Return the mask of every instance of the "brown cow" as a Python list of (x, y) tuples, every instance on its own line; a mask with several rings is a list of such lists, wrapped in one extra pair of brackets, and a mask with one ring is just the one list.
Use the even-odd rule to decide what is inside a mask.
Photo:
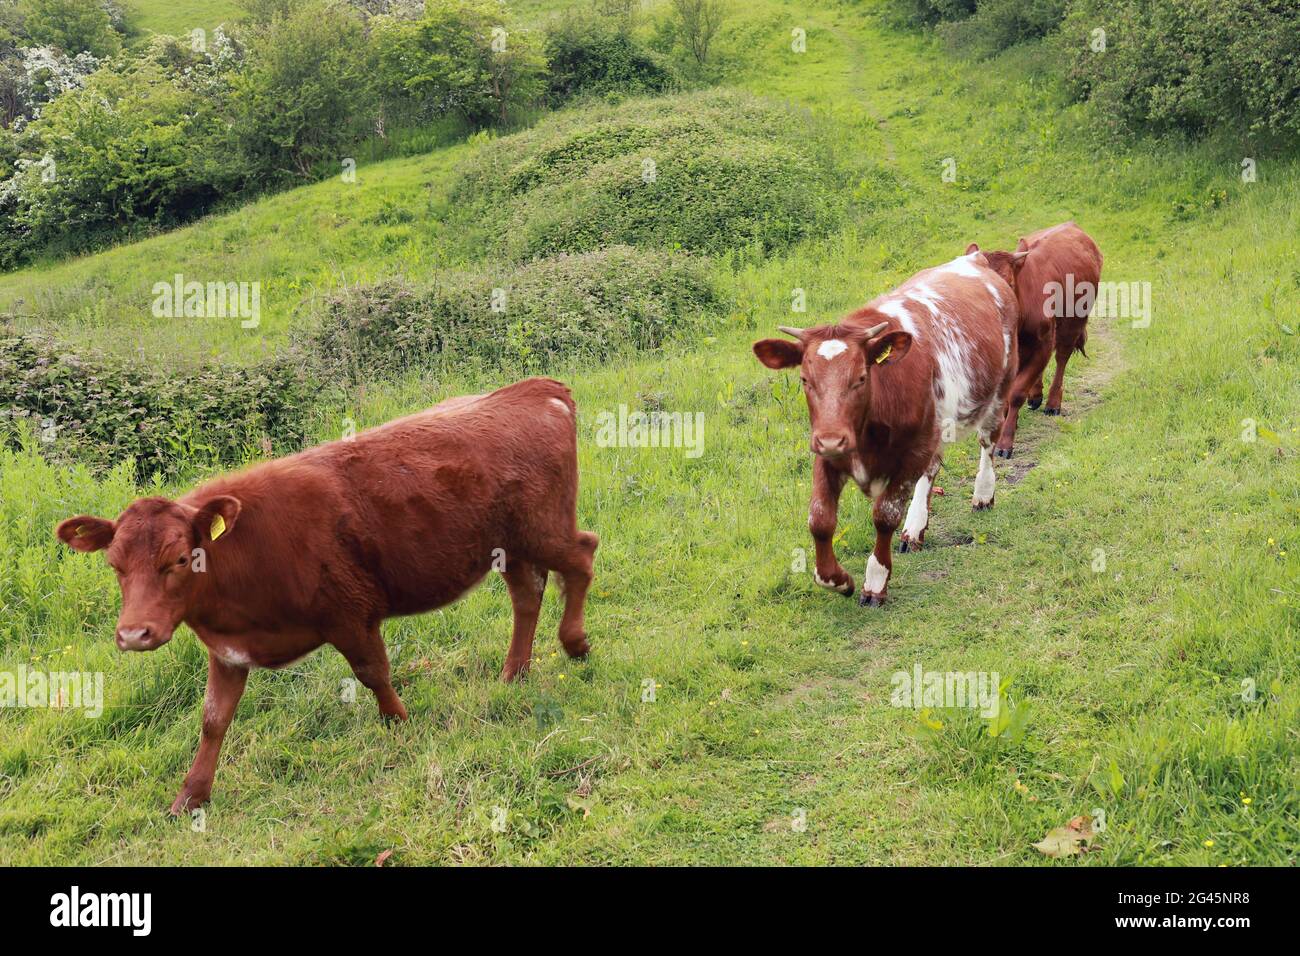
[(900, 550), (921, 547), (928, 520), (933, 481), (941, 462), (943, 442), (955, 441), (971, 429), (978, 433), (981, 451), (972, 503), (977, 510), (993, 506), (995, 477), (990, 451), (1016, 361), (1013, 342), (1017, 307), (1010, 287), (978, 252), (920, 272), (835, 325), (783, 330), (798, 340), (765, 339), (752, 346), (761, 363), (775, 369), (799, 365), (811, 422), (811, 450), (815, 454), (809, 524), (816, 548), (816, 583), (846, 595), (854, 593), (853, 579), (839, 563), (832, 548), (840, 493), (849, 476), (872, 498), (876, 543), (868, 561), (859, 604), (884, 604), (892, 563), (889, 544), (901, 521), (904, 525)]
[[(990, 264), (1014, 285), (1020, 312), (1017, 336), (1020, 365), (1011, 389), (996, 449), (998, 457), (1011, 458), (1020, 408), (1026, 403), (1034, 410), (1042, 403), (1043, 373), (1054, 349), (1057, 365), (1043, 413), (1050, 415), (1060, 415), (1064, 373), (1071, 354), (1084, 351), (1087, 337), (1087, 319), (1096, 297), (1103, 259), (1095, 242), (1072, 221), (1033, 233), (1019, 241), (1015, 252), (985, 252)], [(979, 250), (974, 243), (967, 248), (968, 254)]]
[(207, 483), (174, 501), (156, 497), (137, 499), (115, 521), (89, 516), (72, 517), (58, 525), (57, 536), (78, 552), (105, 550), (123, 593), (115, 640), (121, 650), (149, 651), (169, 642), (178, 623), (187, 623), (210, 652), (200, 747), (171, 811), (181, 813), (209, 798), (218, 753), (252, 667), (282, 667), (329, 643), (345, 656), (359, 681), (374, 692), (384, 717), (406, 719), (406, 710), (393, 688), (380, 625), (385, 618), (426, 612), (457, 600), (496, 567), (506, 580), (514, 612), (513, 636), (501, 675), (508, 682), (527, 670), (548, 571), (562, 577), (566, 600), (558, 636), (570, 657), (588, 653), (583, 616), (598, 536), (577, 529), (576, 410), (568, 389), (557, 381), (535, 377), (484, 395), (452, 399), (432, 409)]

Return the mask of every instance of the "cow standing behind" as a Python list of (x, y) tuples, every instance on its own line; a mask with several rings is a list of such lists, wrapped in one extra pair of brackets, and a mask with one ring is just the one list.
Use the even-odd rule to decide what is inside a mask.
[(846, 479), (851, 478), (872, 498), (876, 543), (868, 560), (859, 604), (876, 606), (885, 602), (892, 563), (890, 548), (893, 532), (903, 523), (901, 550), (920, 547), (929, 518), (933, 481), (941, 462), (943, 444), (973, 430), (979, 435), (980, 463), (974, 485), (973, 506), (980, 510), (994, 504), (995, 476), (990, 452), (1016, 362), (1014, 335), (1017, 307), (1011, 288), (978, 251), (922, 272), (835, 324), (800, 330), (782, 327), (797, 340), (765, 339), (752, 346), (761, 363), (775, 369), (799, 365), (811, 421), (811, 450), (815, 454), (809, 528), (816, 544), (816, 583), (846, 595), (853, 594), (854, 581), (837, 560), (833, 548), (839, 497)]
[[(1012, 283), (1020, 310), (1017, 334), (1019, 368), (1011, 387), (1003, 423), (996, 448), (998, 457), (1011, 458), (1020, 408), (1027, 403), (1032, 410), (1038, 408), (1043, 398), (1043, 373), (1054, 350), (1057, 364), (1043, 413), (1058, 416), (1061, 410), (1064, 373), (1070, 357), (1075, 351), (1084, 352), (1087, 336), (1087, 320), (1094, 304), (1102, 267), (1102, 256), (1095, 242), (1072, 221), (1033, 233), (1019, 241), (1015, 252), (985, 252), (991, 266)], [(968, 254), (979, 250), (973, 243), (967, 250)]]
[(187, 623), (210, 652), (200, 747), (171, 811), (179, 814), (209, 798), (218, 753), (252, 667), (284, 667), (326, 643), (343, 653), (359, 681), (374, 692), (383, 715), (404, 720), (407, 712), (393, 688), (380, 623), (389, 617), (422, 613), (454, 602), (496, 567), (506, 580), (514, 612), (513, 636), (501, 675), (508, 682), (527, 669), (548, 571), (559, 573), (566, 589), (559, 638), (570, 657), (587, 654), (583, 615), (598, 536), (577, 529), (576, 409), (567, 387), (538, 377), (484, 395), (456, 398), (421, 413), (208, 483), (174, 501), (156, 497), (135, 500), (116, 521), (88, 516), (69, 518), (56, 529), (60, 539), (83, 553), (105, 549), (123, 595), (115, 640), (121, 650), (152, 650), (168, 642), (179, 623)]

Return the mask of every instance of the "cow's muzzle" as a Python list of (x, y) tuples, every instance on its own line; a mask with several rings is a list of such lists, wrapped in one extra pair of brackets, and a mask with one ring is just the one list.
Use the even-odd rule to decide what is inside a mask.
[(847, 437), (840, 435), (814, 435), (811, 441), (811, 449), (813, 453), (825, 458), (839, 458), (849, 453), (853, 450)]
[(170, 641), (172, 634), (171, 629), (165, 630), (146, 624), (129, 627), (118, 626), (116, 633), (116, 643), (120, 651), (147, 651), (155, 649)]

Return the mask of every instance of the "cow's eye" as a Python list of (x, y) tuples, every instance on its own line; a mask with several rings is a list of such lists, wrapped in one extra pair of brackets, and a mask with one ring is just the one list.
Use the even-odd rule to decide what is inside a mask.
[(183, 555), (175, 562), (179, 566), (185, 566), (188, 562), (188, 556)]

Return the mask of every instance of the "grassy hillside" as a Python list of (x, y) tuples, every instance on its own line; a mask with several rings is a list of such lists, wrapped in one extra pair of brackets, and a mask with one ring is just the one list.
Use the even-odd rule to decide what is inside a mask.
[(133, 28), (143, 31), (175, 35), (186, 35), (198, 27), (209, 31), (221, 24), (234, 21), (239, 16), (240, 6), (237, 0), (127, 0), (126, 7), (129, 23)]
[[(383, 727), (370, 699), (339, 700), (347, 664), (328, 649), (282, 672), (255, 671), (226, 741), (204, 833), (164, 814), (197, 744), (206, 656), (191, 634), (150, 655), (118, 655), (109, 636), (118, 598), (103, 561), (58, 552), (50, 531), (58, 519), (83, 510), (112, 515), (138, 493), (124, 470), (105, 477), (52, 468), (28, 451), (0, 458), (0, 665), (104, 671), (109, 708), (99, 721), (68, 713), (0, 710), (0, 863), (367, 863), (392, 848), (392, 863), (1042, 863), (1031, 843), (1077, 814), (1105, 810), (1101, 849), (1079, 864), (1294, 864), (1300, 843), (1296, 645), (1300, 622), (1300, 343), (1293, 238), (1300, 226), (1300, 181), (1293, 161), (1261, 157), (1259, 182), (1241, 183), (1232, 147), (1110, 143), (1055, 99), (1032, 48), (983, 64), (955, 64), (919, 37), (882, 26), (873, 3), (820, 10), (766, 0), (737, 13), (721, 44), (739, 87), (813, 110), (855, 182), (841, 229), (770, 258), (718, 256), (713, 268), (736, 301), (729, 328), (639, 359), (557, 367), (580, 403), (581, 523), (603, 537), (587, 621), (595, 650), (587, 663), (567, 661), (553, 638), (559, 607), (549, 594), (532, 677), (519, 687), (494, 682), (508, 643), (509, 603), (498, 579), (445, 611), (385, 625), (408, 724)], [(1062, 420), (1025, 412), (1016, 458), (1000, 466), (996, 509), (971, 512), (972, 446), (950, 450), (925, 551), (896, 558), (889, 605), (875, 612), (819, 590), (793, 563), (808, 548), (806, 412), (791, 377), (760, 368), (748, 344), (777, 325), (825, 320), (975, 241), (992, 248), (1066, 217), (1084, 224), (1106, 253), (1105, 279), (1151, 282), (1152, 324), (1094, 320), (1088, 358), (1072, 362)], [(362, 168), (358, 186), (324, 182), (135, 246), (0, 279), (0, 303), (22, 299), (38, 324), (155, 349), (217, 349), (237, 358), (247, 346), (224, 330), (160, 325), (131, 307), (160, 270), (262, 278), (276, 307), (263, 317), (271, 347), (311, 287), (393, 272), (437, 272), (450, 187), (472, 145)], [(990, 737), (985, 721), (963, 711), (926, 716), (890, 706), (891, 674), (919, 663), (927, 670), (998, 671), (1029, 718), (1022, 738)], [(706, 414), (705, 450), (599, 448), (595, 415), (622, 405)], [(485, 374), (371, 385), (351, 408), (323, 409), (319, 437), (338, 437), (345, 416), (368, 426), (498, 379)], [(859, 581), (870, 543), (868, 504), (849, 490), (841, 507), (841, 559)], [(401, 227), (374, 221), (386, 202), (420, 212)], [(806, 289), (809, 313), (790, 315), (792, 289)], [(807, 53), (790, 52), (791, 28), (807, 30)], [(947, 157), (956, 160), (956, 183), (940, 178)]]

